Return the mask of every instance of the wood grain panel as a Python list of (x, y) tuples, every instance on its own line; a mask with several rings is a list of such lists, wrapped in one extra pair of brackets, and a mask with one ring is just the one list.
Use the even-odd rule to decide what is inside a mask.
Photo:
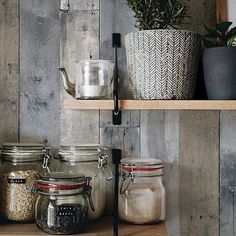
[(140, 122), (140, 158), (156, 158), (161, 159), (164, 163), (164, 173), (163, 180), (164, 184), (167, 194), (167, 215), (166, 224), (169, 236), (179, 236), (179, 210), (180, 212), (179, 203), (179, 111), (162, 111), (164, 110), (156, 111), (146, 110), (141, 111)]
[(230, 187), (220, 187), (220, 236), (234, 236), (235, 234), (235, 229), (236, 225), (235, 222), (235, 207), (236, 193), (235, 195), (236, 188)]
[(126, 0), (102, 0), (100, 3), (100, 10), (101, 14), (100, 21), (100, 32), (101, 38), (100, 45), (101, 47), (100, 58), (105, 59), (113, 59), (112, 37), (112, 33), (120, 33), (122, 39), (121, 43), (121, 47), (118, 51), (119, 74), (120, 82), (120, 93), (122, 98), (126, 98), (129, 96), (128, 81), (127, 69), (125, 52), (124, 37), (127, 33), (131, 32), (136, 30), (134, 26), (135, 22), (133, 16), (133, 12), (128, 8)]
[[(167, 236), (166, 228), (163, 223), (150, 225), (134, 225), (122, 223), (119, 226), (119, 235), (126, 236), (163, 236)], [(89, 224), (85, 232), (74, 235), (87, 236), (113, 236), (112, 223), (112, 217), (105, 217)], [(12, 224), (10, 225), (2, 225), (1, 228), (0, 235), (6, 235), (4, 236), (13, 235), (23, 236), (49, 235), (40, 231), (35, 224), (26, 224), (28, 225), (20, 224)]]
[(205, 33), (204, 27), (203, 26), (203, 22), (204, 22), (211, 27), (215, 27), (216, 19), (216, 1), (214, 0), (195, 0), (187, 1), (189, 0), (184, 0), (189, 7), (189, 11), (188, 14), (190, 17), (187, 24), (182, 28), (195, 31), (199, 33)]
[(227, 11), (227, 0), (216, 0), (216, 4), (217, 10), (216, 9), (217, 18), (217, 22), (222, 21), (227, 21), (228, 16)]
[(17, 70), (0, 70), (0, 125), (0, 145), (5, 142), (17, 142), (18, 140), (18, 88), (19, 74)]
[[(117, 148), (122, 150), (122, 158), (126, 158), (130, 157), (135, 158), (139, 158), (140, 153), (139, 149), (140, 145), (140, 137), (139, 128), (135, 127), (136, 128), (126, 127), (103, 127), (105, 128), (100, 128), (100, 136), (101, 144), (106, 147), (111, 148)], [(113, 211), (113, 205), (114, 187), (114, 180), (107, 183), (107, 195), (106, 208), (106, 212), (111, 215)], [(114, 172), (114, 166), (112, 163), (112, 159), (110, 159), (110, 167)]]
[(236, 187), (236, 161), (235, 157), (236, 153), (236, 141), (235, 137), (236, 131), (236, 111), (221, 111), (220, 114), (220, 186), (231, 187)]
[(24, 142), (40, 142), (57, 147), (59, 144), (60, 108), (59, 89), (59, 73), (57, 69), (59, 62), (60, 49), (59, 38), (60, 29), (59, 20), (59, 0), (54, 0), (50, 1), (44, 0), (20, 0), (20, 18), (21, 16), (20, 25), (20, 69), (21, 67), (20, 76), (20, 140)]
[(19, 55), (18, 51), (19, 43), (19, 1), (17, 0), (0, 0), (0, 69), (7, 69), (11, 70), (14, 69), (19, 69)]
[(70, 11), (87, 10), (99, 10), (99, 0), (66, 0), (60, 0), (60, 9), (66, 11)]
[[(112, 33), (120, 33), (122, 37), (122, 48), (118, 49), (119, 63), (119, 74), (121, 83), (120, 92), (122, 97), (127, 97), (128, 81), (125, 52), (124, 41), (123, 37), (129, 32), (134, 30), (134, 20), (131, 12), (128, 8), (125, 0), (113, 1), (115, 0), (104, 0), (100, 2), (100, 59), (113, 60), (114, 58), (114, 51), (112, 47)], [(121, 126), (126, 127), (133, 126), (131, 127), (139, 126), (139, 111), (122, 111), (122, 122)], [(100, 116), (100, 127), (108, 126), (108, 127), (112, 126), (112, 117), (110, 111), (101, 111)]]
[(18, 50), (19, 42), (19, 4), (18, 0), (0, 0), (0, 112), (0, 147), (3, 142), (14, 142), (18, 141), (18, 111), (19, 109), (18, 100), (19, 66), (19, 54)]
[(101, 128), (100, 134), (101, 144), (108, 147), (122, 149), (122, 157), (125, 158), (132, 157), (139, 158), (139, 128), (118, 127), (104, 127), (106, 128)]
[(236, 193), (235, 195), (236, 187), (236, 162), (235, 158), (236, 152), (236, 144), (235, 140), (236, 126), (236, 111), (221, 111), (220, 114), (220, 184), (221, 188), (220, 201), (220, 236), (231, 236), (235, 235), (236, 223), (236, 216), (235, 218), (236, 210)]
[[(68, 74), (71, 81), (74, 81), (74, 74), (75, 62), (82, 59), (90, 59), (88, 58), (97, 59), (99, 56), (99, 11), (82, 11), (70, 12), (66, 13), (61, 13), (61, 66), (66, 68)], [(61, 121), (60, 140), (61, 144), (68, 145), (88, 143), (99, 143), (99, 110), (91, 111), (76, 111), (63, 109), (63, 105), (64, 99), (70, 97), (66, 92), (65, 92), (61, 81)]]
[(180, 236), (186, 236), (219, 235), (219, 111), (181, 111), (180, 114), (180, 210)]
[[(120, 126), (121, 127), (139, 127), (140, 125), (140, 111), (138, 110), (122, 110), (122, 122)], [(107, 110), (109, 111), (104, 110), (100, 110), (100, 127), (116, 127), (113, 125), (112, 116), (112, 110)]]
[[(119, 100), (119, 106), (121, 110), (134, 110), (134, 111), (138, 109), (143, 110), (236, 110), (236, 100)], [(86, 110), (93, 109), (112, 110), (114, 107), (114, 100), (85, 100), (65, 99), (64, 102), (64, 108), (69, 109), (82, 109)], [(104, 119), (101, 123), (108, 124), (108, 120)], [(128, 113), (126, 111), (123, 116), (127, 117), (125, 120), (128, 118)], [(106, 112), (109, 116), (108, 119), (111, 117), (110, 113)], [(133, 121), (135, 116), (131, 114)], [(135, 118), (138, 119), (138, 116)]]

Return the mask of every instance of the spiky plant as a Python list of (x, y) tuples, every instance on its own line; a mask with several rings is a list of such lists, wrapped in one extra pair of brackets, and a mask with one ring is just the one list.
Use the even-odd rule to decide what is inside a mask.
[(233, 22), (223, 21), (221, 22), (220, 22), (216, 25), (216, 29), (213, 29), (204, 24), (203, 25), (207, 33), (206, 34), (202, 36), (202, 40), (206, 47), (218, 47), (216, 46), (223, 47), (228, 47), (235, 46), (236, 44), (236, 27), (229, 29)]
[(134, 13), (134, 17), (136, 18), (136, 27), (140, 30), (164, 29), (169, 28), (173, 28), (175, 29), (181, 27), (185, 22), (188, 17), (188, 9), (186, 5), (184, 5), (177, 0), (127, 0), (128, 6), (132, 9)]

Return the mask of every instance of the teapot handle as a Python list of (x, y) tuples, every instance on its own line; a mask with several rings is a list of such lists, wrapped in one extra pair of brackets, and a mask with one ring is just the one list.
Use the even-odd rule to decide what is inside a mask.
[(63, 85), (68, 94), (73, 95), (71, 96), (75, 97), (75, 84), (71, 83), (68, 76), (66, 71), (65, 68), (61, 67), (57, 68), (60, 70), (62, 77), (63, 81)]

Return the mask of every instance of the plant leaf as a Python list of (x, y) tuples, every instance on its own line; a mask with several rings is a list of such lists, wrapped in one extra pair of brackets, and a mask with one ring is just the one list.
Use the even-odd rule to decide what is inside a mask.
[(232, 28), (227, 34), (227, 39), (235, 38), (236, 36), (236, 27)]
[(212, 47), (216, 47), (216, 40), (211, 40), (204, 38), (202, 38), (202, 40), (204, 44), (207, 48)]
[(213, 37), (213, 36), (217, 37), (217, 31), (210, 28), (203, 22), (203, 26), (204, 28), (208, 33), (210, 35)]
[(232, 23), (233, 22), (222, 21), (224, 22), (221, 22), (216, 25), (216, 29), (221, 32), (222, 35), (226, 35), (226, 31), (227, 32), (229, 28)]

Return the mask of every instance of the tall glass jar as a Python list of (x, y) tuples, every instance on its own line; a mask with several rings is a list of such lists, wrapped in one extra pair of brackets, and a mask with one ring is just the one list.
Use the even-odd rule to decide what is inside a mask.
[(38, 196), (36, 204), (36, 213), (35, 215), (37, 227), (44, 232), (52, 234), (71, 234), (78, 233), (84, 230), (87, 224), (88, 216), (88, 203), (90, 202), (91, 207), (93, 210), (93, 204), (91, 198), (91, 188), (89, 185), (91, 178), (80, 175), (76, 175), (68, 174), (57, 172), (52, 172), (40, 177), (38, 180), (32, 182), (31, 191), (38, 193)]
[(105, 153), (105, 149), (102, 148), (98, 145), (85, 145), (83, 146), (61, 146), (58, 152), (59, 163), (56, 169), (58, 171), (63, 171), (69, 173), (74, 173), (72, 174), (80, 173), (91, 177), (92, 197), (94, 204), (95, 211), (89, 210), (89, 220), (93, 220), (98, 218), (104, 213), (106, 200), (106, 182), (112, 179), (112, 174), (110, 169), (108, 165), (108, 157)]
[(119, 217), (123, 220), (137, 224), (143, 224), (156, 222), (165, 219), (166, 211), (166, 194), (162, 182), (163, 169), (163, 165), (161, 161), (157, 159), (131, 159), (127, 158), (122, 160), (120, 166), (120, 184), (119, 207)]
[(0, 212), (1, 216), (8, 220), (22, 222), (30, 222), (34, 221), (36, 195), (30, 192), (29, 187), (32, 181), (38, 178), (40, 173), (42, 171), (43, 159), (47, 164), (48, 157), (48, 151), (43, 144), (8, 143), (3, 144), (2, 153), (3, 162), (0, 177)]

